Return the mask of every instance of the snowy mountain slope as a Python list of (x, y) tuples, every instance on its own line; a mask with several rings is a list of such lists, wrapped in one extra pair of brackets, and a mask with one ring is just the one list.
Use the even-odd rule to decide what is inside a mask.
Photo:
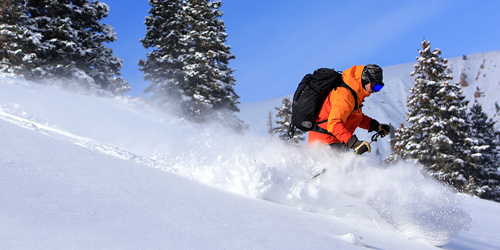
[[(215, 189), (163, 171), (119, 159), (69, 143), (59, 136), (63, 132), (52, 129), (46, 131), (44, 126), (10, 116), (9, 122), (0, 121), (0, 164), (1, 178), (0, 185), (2, 204), (0, 208), (0, 248), (6, 249), (256, 249), (357, 249), (361, 246), (377, 249), (435, 249), (426, 243), (408, 239), (390, 227), (360, 225), (361, 218), (347, 220), (343, 223), (334, 218), (301, 211), (276, 204), (257, 200)], [(487, 241), (479, 241), (475, 238), (456, 238), (451, 249), (497, 249)], [(482, 209), (479, 218), (484, 220), (486, 214), (492, 216), (500, 209), (491, 202), (475, 201), (470, 209)], [(24, 126), (32, 131), (17, 127), (12, 124)], [(480, 230), (488, 223), (481, 221)], [(492, 233), (485, 230), (483, 237)]]
[[(500, 222), (497, 204), (454, 194), (446, 188), (421, 174), (419, 166), (408, 164), (386, 167), (374, 156), (335, 155), (328, 151), (286, 146), (270, 138), (252, 125), (257, 116), (254, 110), (265, 111), (263, 118), (267, 118), (267, 112), (277, 105), (268, 106), (271, 102), (246, 105), (241, 117), (252, 126), (247, 134), (232, 134), (219, 125), (209, 126), (195, 126), (157, 112), (139, 101), (125, 98), (102, 98), (80, 95), (0, 75), (0, 126), (3, 131), (0, 150), (1, 190), (10, 190), (1, 194), (7, 202), (0, 206), (1, 232), (11, 232), (0, 240), (10, 246), (33, 246), (39, 240), (52, 247), (57, 240), (74, 247), (78, 239), (68, 239), (64, 231), (69, 230), (89, 244), (113, 246), (130, 243), (131, 248), (164, 246), (194, 248), (267, 249), (272, 248), (295, 249), (322, 248), (353, 249), (362, 242), (361, 237), (374, 249), (432, 249), (429, 243), (442, 244), (450, 239), (446, 249), (499, 249), (498, 235)], [(58, 235), (54, 239), (42, 238), (25, 239), (20, 235), (36, 235), (41, 232), (43, 236)], [(310, 182), (313, 174), (323, 168), (329, 169), (322, 177)], [(194, 230), (197, 241), (189, 242), (184, 237)], [(35, 218), (39, 213), (43, 223), (34, 220), (21, 221), (24, 217)], [(137, 239), (119, 236), (121, 231), (126, 231), (125, 236), (138, 235)], [(15, 231), (8, 231), (17, 221), (21, 224)], [(117, 218), (113, 211), (123, 211), (124, 216)], [(178, 245), (169, 245), (174, 238), (180, 238)], [(169, 200), (179, 201), (182, 205), (169, 204)], [(37, 132), (16, 128), (11, 123)], [(94, 209), (100, 218), (92, 217)], [(194, 195), (183, 190), (196, 190)], [(164, 211), (173, 211), (170, 218)], [(80, 202), (79, 197), (92, 202)], [(135, 187), (146, 187), (138, 192)], [(251, 197), (246, 198), (226, 191)], [(49, 195), (48, 202), (41, 200)]]
[(250, 198), (207, 186), (155, 168), (116, 158), (115, 156), (133, 155), (117, 148), (110, 147), (91, 140), (10, 114), (2, 112), (0, 116), (0, 177), (0, 195), (2, 202), (0, 206), (0, 248), (5, 249), (311, 249), (356, 249), (360, 246), (390, 249), (435, 249), (427, 243), (407, 239), (401, 232), (389, 226), (384, 226), (382, 230), (369, 219), (364, 219), (365, 223), (354, 225), (348, 221), (343, 222), (331, 217), (302, 211), (273, 203)]
[[(500, 51), (494, 51), (492, 52), (481, 53), (460, 57), (452, 58), (448, 60), (448, 73), (454, 78), (449, 82), (456, 83), (460, 83), (462, 73), (465, 77), (465, 81), (468, 84), (462, 88), (467, 100), (470, 100), (470, 106), (474, 103), (476, 93), (477, 99), (483, 106), (483, 111), (488, 114), (490, 118), (497, 122), (495, 126), (500, 131), (500, 114), (495, 105), (500, 106), (500, 98), (497, 97), (500, 92)], [(407, 110), (406, 105), (410, 90), (413, 86), (415, 77), (411, 77), (410, 74), (414, 69), (415, 62), (392, 66), (384, 67), (384, 81), (386, 85), (381, 92), (374, 94), (365, 99), (363, 110), (364, 113), (382, 122), (389, 123), (395, 127), (399, 127), (401, 123), (406, 123), (405, 119)], [(252, 130), (253, 131), (262, 135), (267, 134), (268, 128), (268, 115), (270, 111), (273, 113), (273, 119), (276, 112), (275, 107), (282, 107), (281, 101), (285, 97), (280, 97), (272, 100), (268, 100), (256, 103), (241, 104), (241, 112), (243, 117), (252, 117), (248, 121)], [(390, 148), (387, 137), (373, 144), (373, 151), (379, 153), (383, 159), (390, 154)], [(357, 130), (358, 137), (369, 140), (370, 136), (363, 130)], [(291, 99), (294, 93), (284, 96)], [(299, 83), (301, 79), (297, 79), (296, 83), (289, 83), (294, 85)]]
[(355, 234), (351, 234), (356, 228), (327, 217), (305, 212), (268, 202), (249, 198), (206, 186), (179, 176), (131, 162), (118, 159), (31, 131), (0, 121), (1, 134), (0, 167), (1, 175), (0, 248), (5, 249), (305, 249), (314, 248), (357, 249), (356, 245), (363, 245), (359, 235), (364, 235), (371, 246), (382, 246), (394, 249), (434, 249), (429, 245), (405, 239), (400, 232), (387, 230), (378, 232), (360, 227)]

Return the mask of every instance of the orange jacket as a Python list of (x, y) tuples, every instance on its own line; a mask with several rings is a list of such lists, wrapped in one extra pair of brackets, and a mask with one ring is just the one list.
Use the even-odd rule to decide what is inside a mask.
[[(318, 125), (325, 129), (334, 136), (313, 131), (309, 131), (309, 145), (320, 144), (345, 143), (350, 139), (354, 132), (358, 127), (368, 130), (370, 126), (371, 118), (363, 114), (361, 108), (353, 111), (355, 106), (354, 97), (350, 91), (344, 87), (339, 87), (335, 90), (332, 90), (323, 104), (318, 117), (317, 122), (322, 121), (327, 119), (327, 122)], [(342, 77), (343, 81), (355, 91), (358, 97), (358, 106), (361, 106), (364, 99), (370, 95), (363, 87), (361, 81), (361, 77), (364, 65), (351, 67), (343, 72)]]

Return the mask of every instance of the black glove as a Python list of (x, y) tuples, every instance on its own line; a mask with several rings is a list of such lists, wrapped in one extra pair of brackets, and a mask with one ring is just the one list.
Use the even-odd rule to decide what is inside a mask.
[(377, 121), (374, 119), (372, 119), (370, 123), (369, 133), (370, 132), (375, 131), (380, 134), (381, 137), (384, 137), (389, 134), (391, 129), (389, 125), (387, 124), (381, 124)]
[(360, 155), (366, 152), (370, 153), (371, 151), (371, 147), (369, 143), (365, 141), (359, 141), (356, 135), (353, 135), (346, 143), (349, 148), (354, 149), (355, 153)]
[(377, 132), (381, 135), (379, 136), (383, 137), (389, 134), (391, 130), (391, 129), (390, 125), (386, 124), (380, 124), (378, 128), (378, 131)]

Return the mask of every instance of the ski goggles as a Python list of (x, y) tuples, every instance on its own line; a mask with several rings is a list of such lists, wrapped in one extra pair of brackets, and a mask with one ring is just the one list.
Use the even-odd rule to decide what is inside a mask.
[(383, 82), (376, 83), (375, 79), (372, 77), (370, 73), (367, 74), (367, 75), (371, 84), (371, 86), (374, 92), (378, 92), (383, 88), (384, 84)]
[(383, 88), (384, 84), (385, 83), (375, 83), (372, 87), (372, 88), (374, 92), (378, 92)]

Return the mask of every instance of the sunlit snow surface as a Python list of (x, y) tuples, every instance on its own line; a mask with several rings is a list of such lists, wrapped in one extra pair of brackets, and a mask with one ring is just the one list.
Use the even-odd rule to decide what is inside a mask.
[[(352, 153), (337, 153), (325, 148), (314, 148), (286, 145), (264, 133), (258, 132), (263, 128), (256, 128), (262, 120), (254, 119), (255, 109), (265, 114), (274, 108), (276, 101), (252, 104), (243, 105), (241, 116), (250, 126), (250, 130), (244, 133), (235, 133), (225, 128), (224, 124), (194, 125), (156, 111), (140, 101), (128, 98), (116, 98), (89, 96), (23, 81), (7, 75), (0, 75), (0, 119), (88, 149), (176, 174), (216, 188), (272, 202), (327, 217), (342, 224), (388, 232), (401, 231), (410, 239), (423, 240), (434, 245), (445, 245), (453, 236), (462, 235), (449, 244), (449, 249), (460, 249), (474, 240), (467, 237), (468, 228), (478, 230), (470, 210), (471, 198), (454, 192), (426, 175), (420, 166), (410, 162), (402, 162), (391, 165), (385, 165), (377, 155), (356, 156)], [(364, 240), (354, 232), (336, 237), (353, 245), (364, 246)], [(394, 118), (393, 125), (402, 119), (398, 113), (391, 113)], [(383, 154), (387, 138), (378, 141)], [(485, 242), (486, 249), (494, 249), (495, 242)], [(398, 103), (396, 99), (386, 99), (384, 103)], [(312, 177), (324, 169), (325, 173), (316, 178)], [(383, 106), (381, 110), (393, 112)]]

